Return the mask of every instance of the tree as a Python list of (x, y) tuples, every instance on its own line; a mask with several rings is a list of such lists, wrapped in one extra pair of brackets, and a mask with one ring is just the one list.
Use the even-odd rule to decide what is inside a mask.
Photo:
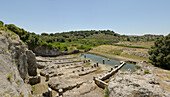
[(0, 23), (0, 27), (3, 27), (4, 24), (1, 20)]
[(41, 33), (42, 36), (48, 36), (48, 33)]
[(166, 35), (168, 36), (162, 37), (161, 37), (155, 41), (154, 46), (152, 46), (150, 51), (148, 53), (150, 54), (149, 61), (151, 63), (156, 66), (158, 66), (166, 69), (170, 69), (170, 34)]

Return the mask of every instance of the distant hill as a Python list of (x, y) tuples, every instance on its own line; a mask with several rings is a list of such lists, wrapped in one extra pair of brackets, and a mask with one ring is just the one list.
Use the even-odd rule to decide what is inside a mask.
[(138, 35), (125, 35), (131, 37), (136, 37), (140, 35)]
[(146, 35), (140, 36), (130, 35), (121, 35), (110, 30), (97, 30), (79, 31), (73, 31), (58, 33), (49, 33), (51, 34), (45, 33), (41, 33), (41, 35), (37, 35), (37, 34), (26, 31), (22, 28), (20, 28), (16, 26), (13, 24), (5, 24), (5, 26), (1, 20), (0, 26), (1, 24), (0, 29), (3, 30), (7, 30), (15, 33), (19, 35), (22, 41), (28, 44), (29, 49), (33, 50), (37, 47), (45, 46), (51, 49), (54, 48), (58, 48), (63, 51), (66, 51), (76, 49), (76, 48), (81, 49), (90, 49), (91, 47), (98, 46), (104, 44), (113, 45), (111, 44), (117, 43), (120, 41), (138, 42), (139, 41), (145, 42), (148, 41), (153, 41), (158, 38), (164, 36), (162, 35)]

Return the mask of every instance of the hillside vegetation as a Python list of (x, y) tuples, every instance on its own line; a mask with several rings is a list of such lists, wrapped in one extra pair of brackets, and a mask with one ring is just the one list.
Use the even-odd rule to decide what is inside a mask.
[(152, 48), (149, 52), (150, 56), (149, 58), (151, 63), (156, 66), (162, 67), (168, 69), (170, 69), (170, 34), (167, 35), (167, 36), (159, 38), (160, 39), (156, 40), (154, 44), (151, 48)]
[[(134, 58), (141, 59), (141, 53), (137, 50), (139, 49), (150, 49), (149, 54), (151, 55), (149, 59), (151, 63), (157, 66), (168, 68), (170, 67), (169, 64), (169, 55), (170, 51), (169, 44), (169, 35), (165, 37), (162, 35), (151, 35), (135, 36), (131, 36), (121, 35), (113, 31), (107, 30), (101, 30), (95, 31), (97, 30), (81, 31), (73, 31), (58, 33), (49, 33), (51, 34), (45, 33), (41, 33), (41, 35), (35, 34), (33, 31), (32, 33), (24, 30), (25, 29), (17, 27), (13, 24), (4, 24), (1, 20), (0, 23), (0, 30), (6, 31), (18, 34), (21, 40), (26, 43), (28, 44), (29, 49), (34, 50), (39, 47), (46, 47), (50, 49), (58, 48), (61, 51), (69, 51), (77, 49), (84, 50), (90, 50), (91, 48), (95, 49), (92, 51), (96, 51), (102, 53), (106, 53), (116, 55), (120, 55), (124, 57), (129, 57)], [(96, 47), (102, 45), (112, 45), (120, 48), (116, 49), (102, 50), (108, 48), (102, 47), (100, 50), (100, 47), (96, 49)], [(123, 49), (122, 51), (121, 47), (128, 48), (135, 48), (137, 51), (136, 50), (134, 54), (134, 51), (130, 52), (127, 50)], [(147, 51), (147, 50), (141, 52), (143, 53), (144, 53), (145, 59), (149, 57), (146, 55)], [(153, 44), (155, 45), (151, 48), (150, 48)], [(157, 40), (155, 43), (153, 42)], [(1, 31), (0, 34), (2, 33)], [(138, 57), (135, 56), (137, 55)]]
[(138, 46), (134, 46), (122, 44), (117, 44), (115, 43), (124, 42), (137, 42), (141, 41), (142, 42), (146, 42), (151, 41), (151, 42), (160, 37), (164, 37), (160, 35), (152, 35), (136, 36), (132, 37), (118, 34), (113, 31), (107, 30), (101, 30), (95, 31), (97, 30), (83, 31), (74, 31), (58, 33), (53, 33), (49, 34), (47, 33), (43, 33), (40, 35), (26, 31), (23, 29), (18, 27), (13, 24), (4, 24), (1, 20), (0, 22), (0, 29), (3, 30), (7, 30), (15, 33), (19, 35), (22, 41), (28, 44), (29, 49), (33, 50), (37, 47), (41, 47), (43, 46), (47, 47), (51, 49), (53, 48), (57, 48), (61, 50), (61, 51), (65, 51), (77, 49), (84, 49), (88, 50), (92, 48), (90, 47), (95, 47), (101, 45), (113, 45), (126, 47), (137, 48), (147, 48), (149, 47)]

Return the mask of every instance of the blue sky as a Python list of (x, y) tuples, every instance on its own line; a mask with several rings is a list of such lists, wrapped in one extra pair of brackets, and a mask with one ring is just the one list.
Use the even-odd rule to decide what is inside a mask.
[(166, 35), (170, 33), (170, 0), (0, 0), (1, 4), (0, 5), (0, 20), (4, 21), (7, 24), (14, 24), (27, 30), (28, 31), (37, 33), (48, 32), (58, 32), (76, 30), (101, 30), (106, 29), (112, 30), (121, 34), (137, 35), (148, 34), (161, 34)]

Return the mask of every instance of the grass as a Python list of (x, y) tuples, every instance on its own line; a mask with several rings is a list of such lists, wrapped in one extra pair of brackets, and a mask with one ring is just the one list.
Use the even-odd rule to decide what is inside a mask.
[(35, 85), (32, 85), (34, 86), (30, 86), (32, 87), (32, 91), (35, 91)]
[[(128, 50), (124, 49), (126, 50), (121, 49), (126, 47), (115, 46), (111, 45), (100, 45), (102, 46), (95, 47), (90, 51), (92, 51), (100, 53), (106, 55), (106, 54), (111, 56), (116, 55), (121, 56), (127, 58), (137, 59), (144, 60), (148, 60), (148, 58), (146, 58), (134, 55), (129, 55), (123, 53), (133, 52), (135, 53), (139, 52), (143, 53), (147, 53), (147, 49), (137, 48), (135, 50), (127, 49)], [(127, 46), (126, 48), (128, 48)]]
[(19, 81), (15, 81), (15, 82), (19, 87), (20, 83)]
[(149, 74), (149, 70), (145, 70), (144, 73), (145, 74)]
[(15, 62), (18, 62), (18, 59), (15, 59)]
[(148, 58), (141, 57), (133, 55), (122, 54), (121, 56), (128, 58), (136, 59), (145, 60), (146, 60), (147, 62)]
[(137, 66), (136, 65), (136, 70), (140, 70), (141, 68)]
[(109, 97), (108, 88), (108, 86), (106, 86), (105, 89), (105, 97)]
[(10, 91), (5, 91), (3, 94), (3, 96), (7, 97), (4, 95), (9, 94), (10, 94)]
[(163, 81), (170, 80), (170, 76), (168, 75), (170, 75), (170, 71), (168, 70), (164, 70), (160, 68), (154, 70), (154, 74), (159, 74), (161, 75), (157, 76), (161, 86), (167, 91), (170, 92), (170, 87), (168, 87), (168, 83), (166, 83)]
[(131, 46), (136, 46), (150, 48), (153, 44), (154, 46), (154, 41), (150, 41), (144, 42), (141, 41), (135, 42), (121, 41), (118, 43), (115, 44), (121, 44)]
[(9, 51), (7, 50), (8, 49), (4, 50), (3, 54), (5, 54)]
[(41, 84), (43, 83), (38, 83), (40, 84), (32, 85), (32, 90), (34, 95), (41, 94), (48, 89), (48, 84), (46, 83)]
[(124, 51), (122, 50), (112, 49), (107, 52), (109, 54), (119, 55)]
[(131, 48), (138, 48), (147, 49), (147, 47), (139, 46), (133, 46), (121, 44), (113, 44), (114, 46), (118, 46)]
[(13, 73), (11, 73), (7, 76), (7, 80), (11, 82), (12, 77)]

